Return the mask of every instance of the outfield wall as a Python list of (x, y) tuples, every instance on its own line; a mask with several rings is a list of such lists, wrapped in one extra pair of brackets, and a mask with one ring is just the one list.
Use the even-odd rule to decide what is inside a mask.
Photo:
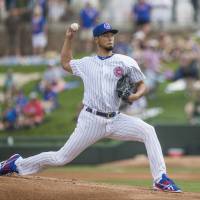
[[(138, 142), (124, 142), (105, 140), (104, 142), (100, 142), (92, 146), (87, 149), (72, 162), (72, 164), (95, 164), (113, 161), (123, 159), (130, 158), (138, 154), (145, 154), (146, 152), (143, 144)], [(184, 155), (200, 155), (200, 126), (182, 126), (176, 125), (172, 126), (166, 125), (165, 125), (155, 127), (157, 132), (158, 137), (162, 146), (163, 152), (165, 155), (168, 154), (169, 150), (176, 152), (184, 151)], [(59, 149), (63, 145), (66, 140), (66, 137), (38, 137), (11, 137), (2, 137), (0, 140), (0, 160), (4, 159), (14, 153), (20, 153), (24, 157), (30, 156), (45, 151), (55, 151)]]

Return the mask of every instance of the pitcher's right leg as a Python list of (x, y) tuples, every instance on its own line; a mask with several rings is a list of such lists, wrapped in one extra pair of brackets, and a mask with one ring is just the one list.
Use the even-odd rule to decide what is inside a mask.
[(68, 163), (78, 156), (82, 151), (86, 149), (86, 148), (105, 136), (105, 121), (102, 117), (98, 117), (92, 114), (85, 111), (82, 111), (79, 117), (77, 127), (74, 132), (66, 143), (59, 151), (55, 152), (46, 152), (33, 156), (23, 159), (24, 158), (19, 158), (15, 163), (17, 167), (17, 169), (20, 175), (26, 175), (36, 173), (43, 169), (44, 167), (51, 166), (60, 166), (64, 165)]

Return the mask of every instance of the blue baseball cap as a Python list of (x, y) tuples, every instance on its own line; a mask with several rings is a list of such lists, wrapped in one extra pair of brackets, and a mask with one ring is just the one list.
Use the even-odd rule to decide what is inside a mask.
[(112, 29), (111, 25), (108, 23), (104, 23), (97, 25), (93, 30), (93, 36), (96, 37), (97, 37), (105, 33), (110, 32), (114, 34), (118, 33), (118, 30), (114, 29)]

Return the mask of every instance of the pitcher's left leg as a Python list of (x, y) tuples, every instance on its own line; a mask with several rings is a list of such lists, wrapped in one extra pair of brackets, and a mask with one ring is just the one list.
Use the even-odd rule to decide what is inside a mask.
[(110, 138), (120, 140), (128, 141), (132, 140), (133, 141), (139, 141), (144, 143), (146, 148), (152, 174), (154, 181), (158, 179), (162, 176), (163, 172), (165, 174), (166, 172), (166, 168), (163, 156), (161, 147), (155, 131), (154, 127), (148, 124), (141, 120), (141, 119), (130, 116), (123, 114), (119, 114), (118, 116), (114, 118), (112, 122), (108, 125), (111, 133), (109, 137)]

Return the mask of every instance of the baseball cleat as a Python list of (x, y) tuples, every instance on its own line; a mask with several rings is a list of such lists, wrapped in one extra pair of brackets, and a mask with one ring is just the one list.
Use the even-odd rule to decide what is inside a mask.
[(174, 181), (169, 178), (168, 178), (166, 174), (163, 174), (161, 179), (157, 182), (156, 181), (153, 185), (153, 189), (156, 190), (169, 192), (180, 193), (182, 192), (180, 188), (174, 183)]
[(15, 162), (18, 158), (22, 157), (18, 154), (14, 154), (14, 155), (10, 157), (10, 158), (6, 160), (1, 162), (0, 165), (0, 176), (13, 173), (16, 172), (14, 173), (18, 173), (18, 172), (16, 168)]

